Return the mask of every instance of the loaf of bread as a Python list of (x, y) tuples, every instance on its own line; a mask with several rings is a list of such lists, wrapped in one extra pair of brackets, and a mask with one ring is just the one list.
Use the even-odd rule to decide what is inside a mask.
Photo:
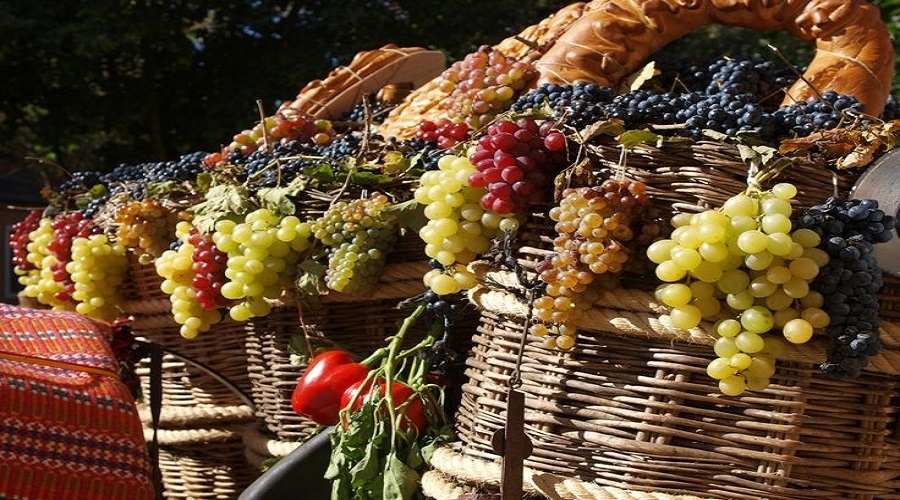
[(574, 83), (578, 81), (590, 81), (615, 88), (660, 48), (682, 36), (710, 24), (736, 26), (762, 31), (784, 31), (805, 40), (816, 41), (816, 53), (802, 77), (787, 91), (783, 104), (807, 100), (824, 91), (831, 90), (856, 97), (869, 115), (880, 116), (889, 96), (894, 64), (894, 51), (891, 38), (876, 6), (864, 0), (595, 0), (588, 3), (581, 18), (573, 23), (535, 63), (541, 75), (537, 83)]
[(391, 43), (380, 48), (358, 53), (348, 65), (334, 68), (325, 79), (311, 81), (302, 89), (294, 100), (283, 105), (278, 111), (288, 115), (293, 110), (300, 111), (316, 118), (335, 119), (346, 113), (353, 104), (360, 101), (363, 96), (376, 91), (389, 84), (407, 82), (416, 87), (438, 76), (445, 66), (445, 58), (442, 53), (418, 47), (399, 47)]

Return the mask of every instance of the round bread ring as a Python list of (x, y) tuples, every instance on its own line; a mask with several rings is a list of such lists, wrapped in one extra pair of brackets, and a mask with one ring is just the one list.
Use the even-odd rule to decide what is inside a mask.
[(889, 95), (894, 71), (894, 47), (878, 8), (866, 0), (596, 0), (589, 3), (582, 18), (572, 24), (535, 64), (541, 74), (536, 84), (590, 81), (614, 88), (654, 53), (669, 42), (709, 24), (718, 24), (748, 28), (760, 31), (784, 31), (804, 40), (815, 40), (816, 52), (803, 76), (787, 92), (782, 104), (809, 100), (828, 90), (854, 96), (862, 103), (867, 114), (880, 118)]

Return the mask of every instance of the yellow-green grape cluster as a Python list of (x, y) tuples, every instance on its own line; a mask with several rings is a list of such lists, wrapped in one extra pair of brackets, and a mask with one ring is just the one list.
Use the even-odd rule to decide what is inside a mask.
[(72, 310), (72, 304), (67, 300), (61, 300), (57, 298), (66, 286), (64, 282), (55, 280), (53, 269), (59, 262), (50, 249), (51, 245), (55, 238), (52, 218), (43, 217), (39, 222), (37, 228), (30, 232), (28, 236), (29, 241), (26, 246), (27, 253), (26, 258), (27, 262), (33, 265), (33, 269), (29, 269), (19, 276), (19, 283), (24, 286), (23, 295), (36, 299), (39, 303), (47, 305), (55, 309)]
[(116, 229), (116, 241), (129, 248), (133, 248), (140, 263), (145, 265), (151, 263), (164, 252), (175, 238), (175, 226), (179, 221), (189, 219), (188, 213), (168, 208), (161, 200), (152, 198), (145, 198), (140, 201), (132, 201), (125, 204), (116, 211), (115, 220), (118, 225)]
[(474, 287), (477, 281), (475, 276), (467, 267), (477, 256), (486, 252), (491, 248), (491, 239), (506, 231), (515, 231), (519, 223), (515, 216), (503, 216), (483, 208), (480, 201), (486, 192), (484, 188), (473, 188), (468, 185), (469, 176), (478, 170), (465, 156), (445, 155), (438, 160), (438, 170), (424, 172), (420, 178), (420, 183), (414, 194), (415, 200), (424, 206), (424, 214), (429, 221), (419, 230), (419, 236), (425, 243), (425, 254), (440, 267), (431, 270), (425, 274), (423, 281), (428, 288), (439, 295), (449, 295)]
[(526, 87), (539, 75), (532, 63), (508, 57), (498, 50), (488, 45), (484, 45), (474, 52), (469, 54), (446, 69), (440, 77), (439, 89), (449, 95), (445, 103), (448, 108), (449, 119), (455, 123), (465, 122), (472, 130), (480, 129), (494, 119), (498, 113), (509, 109), (518, 93)]
[(229, 308), (229, 314), (232, 319), (243, 322), (253, 317), (267, 316), (272, 308), (267, 299), (279, 299), (284, 292), (292, 287), (296, 274), (296, 265), (311, 246), (311, 225), (292, 215), (283, 217), (265, 207), (246, 214), (243, 223), (224, 218), (216, 223), (213, 238), (216, 248), (228, 255), (225, 273), (227, 280), (221, 287), (221, 295), (226, 299), (235, 301)]
[(636, 237), (633, 225), (640, 222), (650, 204), (643, 182), (609, 179), (598, 186), (565, 189), (558, 205), (550, 209), (548, 215), (555, 223), (554, 251), (536, 266), (536, 270), (546, 285), (545, 294), (534, 301), (532, 311), (536, 321), (529, 332), (544, 339), (545, 348), (571, 349), (576, 343), (576, 323), (583, 311), (593, 303), (595, 291), (590, 288), (593, 284), (602, 285), (598, 277), (621, 273), (630, 253), (627, 243)]
[(119, 306), (120, 302), (119, 287), (124, 280), (128, 269), (128, 264), (125, 245), (112, 241), (104, 234), (97, 234), (86, 237), (79, 237), (72, 240), (71, 261), (66, 264), (66, 269), (75, 285), (72, 298), (78, 301), (74, 309), (79, 313), (109, 322), (115, 320), (120, 314)]
[(208, 310), (197, 300), (193, 282), (195, 275), (192, 256), (196, 248), (189, 242), (192, 226), (188, 221), (181, 221), (176, 226), (176, 235), (180, 244), (177, 248), (164, 251), (155, 262), (155, 267), (158, 275), (164, 279), (159, 288), (170, 297), (172, 317), (175, 322), (180, 325), (180, 333), (184, 338), (191, 339), (195, 338), (199, 333), (208, 331), (212, 325), (219, 323), (223, 319), (220, 311), (216, 309)]
[(769, 331), (780, 330), (783, 339), (795, 344), (808, 342), (816, 330), (828, 326), (829, 318), (822, 308), (822, 295), (809, 290), (809, 285), (829, 259), (828, 253), (816, 247), (820, 241), (819, 234), (807, 229), (792, 230), (792, 200), (798, 191), (793, 184), (781, 183), (766, 191), (752, 191), (731, 197), (718, 209), (692, 214), (679, 214), (672, 218), (673, 231), (670, 238), (656, 241), (647, 248), (648, 258), (656, 264), (656, 276), (664, 282), (656, 291), (657, 300), (671, 308), (668, 317), (675, 328), (688, 329), (698, 326), (704, 318), (712, 319), (721, 313), (732, 313), (734, 317), (716, 324), (716, 359), (710, 365), (709, 374), (720, 381), (719, 386), (725, 395), (738, 395), (747, 388), (758, 390), (767, 386), (775, 365), (767, 360), (771, 355)]
[(363, 294), (371, 292), (376, 285), (386, 262), (387, 256), (393, 248), (397, 238), (399, 229), (395, 216), (387, 211), (389, 204), (388, 197), (382, 193), (375, 193), (371, 197), (338, 202), (334, 204), (319, 218), (310, 225), (314, 237), (328, 247), (328, 264), (325, 277), (327, 287), (335, 291), (350, 294)]

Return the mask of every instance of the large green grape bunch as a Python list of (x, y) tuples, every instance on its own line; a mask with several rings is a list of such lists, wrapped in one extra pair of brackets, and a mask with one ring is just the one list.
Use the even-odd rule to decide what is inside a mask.
[(213, 240), (217, 249), (228, 256), (225, 273), (227, 280), (221, 287), (221, 293), (224, 298), (233, 301), (228, 313), (232, 319), (242, 322), (254, 317), (266, 316), (270, 313), (272, 305), (270, 301), (278, 299), (288, 290), (292, 288), (297, 274), (296, 266), (312, 246), (311, 224), (293, 215), (283, 217), (267, 208), (259, 208), (245, 215), (243, 221), (223, 219), (216, 222)]
[(327, 268), (325, 277), (327, 287), (332, 290), (353, 295), (364, 294), (372, 291), (376, 285), (399, 233), (399, 226), (395, 216), (386, 209), (390, 207), (388, 197), (382, 193), (375, 193), (366, 198), (337, 201), (320, 217), (310, 224), (310, 229), (314, 237), (327, 248)]
[(474, 188), (468, 185), (469, 177), (478, 171), (467, 157), (449, 154), (440, 158), (437, 170), (423, 172), (413, 198), (425, 207), (424, 214), (429, 221), (419, 230), (419, 236), (425, 243), (425, 254), (439, 266), (426, 273), (423, 280), (427, 288), (439, 295), (449, 295), (472, 288), (477, 282), (476, 277), (467, 267), (477, 256), (491, 249), (491, 239), (506, 231), (516, 230), (520, 221), (513, 215), (503, 216), (482, 207), (481, 200), (488, 190), (481, 188)]
[(708, 374), (718, 380), (720, 389), (725, 395), (739, 395), (746, 389), (757, 390), (766, 388), (774, 371), (774, 362), (785, 341), (801, 345), (811, 339), (815, 331), (828, 325), (829, 318), (822, 308), (823, 296), (810, 290), (810, 283), (829, 260), (828, 254), (819, 248), (820, 236), (810, 229), (793, 229), (791, 200), (797, 195), (796, 186), (780, 182), (767, 191), (755, 189), (730, 197), (721, 207), (694, 214), (678, 214), (672, 218), (673, 230), (669, 238), (656, 241), (647, 248), (647, 256), (656, 266), (656, 275), (663, 282), (655, 292), (657, 299), (670, 308), (666, 320), (677, 329), (690, 329), (698, 326), (703, 319), (715, 320), (715, 358), (709, 365)]

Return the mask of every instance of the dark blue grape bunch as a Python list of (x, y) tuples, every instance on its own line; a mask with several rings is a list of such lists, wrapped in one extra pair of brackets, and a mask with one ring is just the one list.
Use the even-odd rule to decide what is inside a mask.
[(405, 146), (404, 157), (410, 161), (412, 166), (427, 171), (438, 170), (438, 162), (440, 158), (448, 154), (447, 150), (439, 147), (437, 141), (426, 140), (416, 137), (404, 140)]
[(389, 105), (383, 101), (370, 96), (365, 96), (364, 98), (352, 106), (339, 121), (357, 123), (363, 124), (367, 122), (371, 124), (382, 124), (393, 106)]
[(72, 193), (77, 193), (86, 192), (96, 185), (100, 184), (104, 184), (102, 180), (102, 173), (98, 171), (78, 171), (73, 173), (71, 177), (60, 183), (58, 187), (58, 191), (63, 194)]
[(607, 107), (607, 113), (609, 117), (623, 119), (627, 128), (638, 128), (649, 124), (662, 125), (668, 125), (677, 123), (677, 113), (683, 106), (680, 94), (669, 92), (662, 93), (651, 90), (640, 89), (617, 95)]
[(886, 121), (890, 121), (900, 119), (900, 98), (892, 95), (887, 98), (884, 110), (882, 115), (882, 119)]
[(564, 119), (566, 123), (574, 128), (579, 129), (607, 118), (606, 106), (611, 103), (615, 95), (614, 91), (610, 88), (593, 83), (579, 82), (573, 84), (558, 84), (546, 83), (520, 96), (511, 106), (512, 111), (522, 112), (547, 106), (554, 111), (550, 118), (557, 119)]
[(779, 127), (778, 134), (783, 135), (793, 135), (797, 137), (805, 137), (817, 131), (833, 129), (850, 121), (859, 120), (859, 124), (870, 124), (872, 120), (857, 116), (864, 111), (864, 106), (854, 97), (850, 95), (840, 94), (832, 90), (821, 93), (821, 99), (799, 102), (777, 109), (773, 114)]
[(734, 136), (741, 132), (753, 132), (763, 137), (770, 137), (775, 129), (772, 118), (762, 107), (752, 93), (734, 94), (722, 93), (706, 95), (697, 92), (682, 95), (683, 108), (676, 112), (676, 121), (686, 123), (686, 128), (680, 133), (696, 140), (700, 138), (704, 129), (714, 130), (730, 136)]
[(877, 294), (883, 285), (883, 273), (874, 254), (874, 245), (891, 240), (897, 227), (897, 219), (879, 209), (877, 199), (848, 200), (832, 197), (823, 204), (801, 211), (795, 220), (795, 228), (806, 228), (816, 231), (822, 238), (821, 248), (829, 254), (830, 259), (810, 285), (810, 289), (821, 293), (824, 298), (823, 308), (829, 315), (830, 321), (824, 332), (830, 339), (826, 360), (819, 366), (823, 372), (837, 379), (855, 378), (867, 366), (869, 357), (878, 354), (881, 348), (880, 331), (880, 309)]

